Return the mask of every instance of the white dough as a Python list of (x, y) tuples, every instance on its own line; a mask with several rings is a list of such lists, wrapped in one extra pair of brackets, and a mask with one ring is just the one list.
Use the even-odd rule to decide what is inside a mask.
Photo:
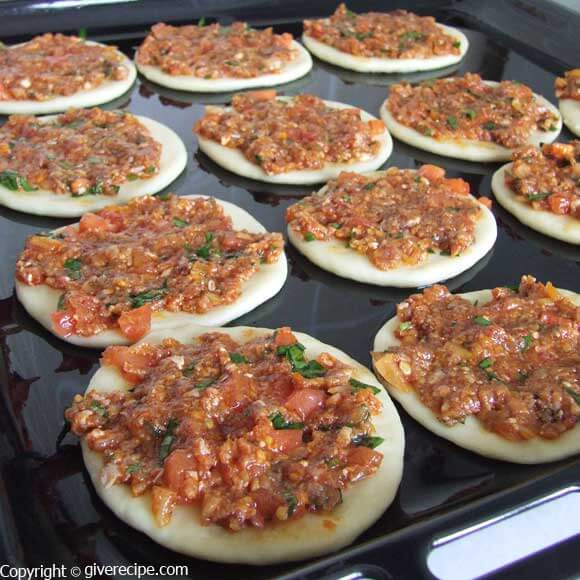
[(312, 69), (312, 60), (309, 53), (298, 42), (293, 41), (292, 47), (297, 51), (297, 56), (277, 73), (271, 73), (249, 78), (242, 78), (230, 77), (214, 79), (207, 79), (185, 75), (171, 75), (164, 72), (157, 66), (143, 65), (136, 61), (136, 65), (140, 73), (154, 83), (177, 90), (193, 92), (230, 92), (253, 88), (272, 86), (288, 83), (306, 75)]
[[(443, 156), (479, 162), (487, 162), (506, 161), (510, 160), (513, 150), (494, 143), (463, 139), (438, 139), (426, 136), (417, 131), (398, 122), (392, 115), (387, 107), (388, 98), (381, 107), (380, 114), (390, 132), (398, 139), (412, 146)], [(552, 143), (558, 136), (562, 127), (562, 118), (557, 108), (541, 95), (535, 94), (535, 99), (558, 116), (557, 129), (553, 131), (543, 131), (537, 130), (533, 131), (526, 144), (537, 146), (541, 143)], [(496, 81), (483, 81), (489, 85), (498, 85)]]
[[(376, 139), (382, 144), (377, 154), (366, 159), (352, 163), (326, 164), (322, 169), (298, 170), (278, 174), (268, 175), (258, 164), (250, 162), (240, 150), (226, 147), (214, 141), (198, 136), (199, 148), (217, 164), (234, 173), (251, 179), (273, 183), (303, 185), (323, 182), (336, 177), (343, 171), (367, 172), (376, 170), (387, 160), (392, 151), (392, 140), (387, 130)], [(341, 109), (356, 108), (350, 105), (324, 100), (325, 105), (331, 108)], [(361, 119), (366, 122), (375, 119), (375, 117), (361, 110)], [(292, 97), (276, 97), (280, 100), (290, 102)]]
[[(285, 283), (287, 275), (287, 260), (283, 251), (277, 261), (271, 264), (262, 264), (256, 273), (249, 279), (242, 283), (242, 295), (232, 304), (216, 307), (203, 314), (180, 312), (159, 311), (153, 313), (150, 332), (167, 330), (181, 325), (220, 326), (251, 311), (277, 294)], [(15, 287), (18, 298), (30, 315), (56, 336), (70, 343), (83, 347), (102, 348), (111, 345), (126, 345), (132, 343), (119, 330), (110, 329), (89, 337), (73, 335), (64, 338), (55, 333), (52, 325), (51, 314), (57, 310), (58, 301), (62, 292), (46, 285), (28, 286), (16, 280)], [(235, 230), (246, 230), (252, 233), (266, 233), (265, 228), (247, 212), (238, 206), (222, 200), (216, 200), (231, 219)], [(191, 195), (186, 197), (191, 199), (204, 196)]]
[(563, 118), (564, 123), (571, 132), (580, 137), (580, 101), (573, 99), (561, 99), (559, 102), (559, 109)]
[[(475, 241), (464, 253), (455, 257), (429, 253), (423, 262), (416, 265), (399, 267), (389, 270), (381, 270), (375, 267), (366, 256), (348, 247), (340, 240), (306, 241), (301, 234), (294, 231), (289, 225), (287, 230), (290, 242), (314, 264), (339, 276), (360, 282), (382, 286), (403, 287), (421, 287), (451, 278), (468, 269), (485, 256), (494, 245), (497, 235), (497, 226), (492, 212), (480, 204), (481, 212), (475, 230)], [(367, 176), (378, 177), (386, 172), (375, 172)], [(316, 195), (324, 195), (327, 188), (325, 185)]]
[[(394, 498), (402, 476), (404, 443), (404, 432), (397, 412), (385, 389), (377, 395), (382, 404), (382, 413), (373, 419), (377, 434), (386, 440), (377, 448), (384, 456), (381, 466), (373, 477), (356, 483), (343, 494), (344, 502), (331, 513), (319, 515), (309, 514), (295, 521), (281, 523), (264, 529), (247, 528), (234, 534), (217, 525), (203, 526), (199, 523), (199, 511), (197, 507), (177, 506), (170, 524), (161, 528), (156, 525), (151, 511), (149, 494), (134, 498), (127, 485), (114, 485), (106, 489), (101, 482), (100, 475), (103, 464), (101, 455), (91, 451), (83, 440), (82, 447), (84, 461), (98, 494), (106, 505), (124, 522), (149, 536), (156, 542), (170, 549), (187, 555), (221, 562), (263, 564), (304, 559), (335, 551), (353, 542), (358, 535), (379, 519)], [(324, 351), (356, 369), (354, 376), (361, 381), (376, 386), (380, 385), (370, 371), (344, 353), (305, 334), (295, 333), (297, 337), (306, 347), (306, 357), (313, 358)], [(107, 392), (124, 390), (130, 386), (113, 367), (101, 367), (91, 381), (87, 391)], [(167, 336), (188, 344), (195, 337), (209, 330), (189, 326), (149, 335), (144, 340), (156, 344)], [(271, 330), (245, 327), (216, 329), (243, 343), (257, 337), (269, 334)]]
[[(122, 184), (119, 191), (116, 195), (90, 195), (75, 197), (71, 195), (55, 193), (47, 190), (25, 191), (11, 191), (0, 184), (0, 204), (15, 210), (36, 215), (59, 217), (78, 217), (87, 212), (100, 210), (107, 206), (123, 204), (136, 197), (156, 193), (171, 184), (180, 174), (187, 165), (187, 152), (184, 144), (177, 134), (165, 125), (146, 117), (136, 116), (140, 123), (148, 129), (151, 137), (161, 144), (160, 168), (158, 173), (148, 179), (141, 179), (134, 181), (128, 181)], [(38, 119), (46, 123), (55, 117), (51, 116)]]
[[(33, 115), (63, 112), (70, 108), (89, 108), (109, 102), (119, 97), (129, 90), (136, 78), (137, 72), (133, 63), (125, 55), (118, 51), (123, 58), (122, 64), (129, 71), (126, 79), (117, 81), (113, 80), (107, 81), (97, 87), (86, 90), (82, 90), (72, 95), (66, 96), (59, 96), (45, 101), (23, 100), (0, 100), (0, 115), (20, 114)], [(84, 41), (89, 45), (100, 45), (100, 43), (89, 41)]]
[[(425, 405), (420, 400), (414, 391), (404, 392), (387, 384), (387, 390), (415, 420), (434, 433), (464, 448), (484, 456), (515, 463), (532, 464), (556, 461), (580, 452), (580, 424), (554, 440), (536, 438), (521, 442), (508, 440), (493, 432), (486, 430), (475, 416), (468, 416), (465, 423), (448, 426), (439, 421), (436, 415)], [(392, 347), (397, 346), (399, 342), (394, 333), (398, 328), (400, 322), (396, 315), (381, 328), (375, 338), (374, 345), (374, 352), (383, 352)], [(478, 299), (480, 305), (491, 301), (491, 290), (482, 290), (459, 295), (473, 303)], [(572, 300), (576, 305), (580, 305), (580, 295), (566, 290), (558, 290), (561, 294)]]
[(505, 183), (505, 172), (511, 169), (512, 163), (503, 166), (494, 173), (492, 180), (492, 189), (498, 202), (521, 222), (530, 227), (548, 236), (573, 244), (580, 244), (580, 220), (568, 215), (559, 215), (549, 211), (534, 209), (531, 205), (520, 199)]
[(428, 58), (392, 58), (370, 57), (349, 54), (324, 43), (305, 34), (302, 38), (304, 45), (318, 58), (337, 66), (359, 72), (372, 73), (403, 73), (432, 70), (449, 66), (461, 61), (469, 48), (468, 38), (458, 29), (445, 25), (437, 24), (447, 34), (460, 41), (460, 55), (449, 55), (435, 56)]

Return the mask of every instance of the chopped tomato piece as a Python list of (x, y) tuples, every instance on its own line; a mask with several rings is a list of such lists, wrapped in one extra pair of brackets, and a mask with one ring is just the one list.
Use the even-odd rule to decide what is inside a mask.
[(469, 183), (464, 180), (460, 178), (456, 178), (452, 179), (446, 179), (445, 183), (450, 190), (455, 193), (462, 195), (468, 195), (470, 192), (470, 187)]
[(372, 135), (377, 135), (382, 134), (385, 130), (385, 125), (383, 121), (378, 119), (374, 119), (368, 122), (368, 123), (370, 131)]
[(380, 465), (382, 458), (382, 454), (367, 447), (359, 446), (349, 451), (348, 460), (349, 464), (365, 466), (376, 466)]
[(571, 204), (570, 200), (567, 196), (559, 194), (552, 194), (548, 199), (549, 204), (551, 211), (557, 214), (565, 214), (569, 213)]
[(152, 308), (148, 303), (138, 308), (128, 311), (122, 313), (118, 320), (120, 330), (130, 341), (137, 341), (149, 331), (151, 327)]
[(302, 444), (302, 437), (303, 433), (302, 430), (296, 429), (284, 429), (280, 430), (276, 430), (272, 432), (271, 436), (273, 440), (273, 448), (283, 453), (287, 453), (301, 446)]
[(492, 205), (492, 200), (486, 197), (479, 197), (478, 200), (479, 203), (485, 207), (486, 207), (489, 209), (491, 209)]
[(279, 497), (264, 489), (258, 489), (251, 494), (256, 504), (257, 511), (260, 513), (264, 520), (269, 520), (273, 519), (275, 512), (280, 505), (283, 505)]
[(185, 472), (189, 470), (194, 470), (198, 467), (194, 454), (184, 449), (177, 449), (170, 453), (163, 464), (164, 470), (163, 476), (167, 487), (174, 491), (179, 492), (182, 486)]
[(51, 314), (52, 321), (54, 330), (59, 336), (66, 337), (71, 335), (75, 333), (75, 325), (74, 314), (68, 311), (56, 311)]
[(420, 175), (431, 181), (437, 181), (441, 179), (445, 176), (445, 169), (439, 167), (431, 164), (427, 164), (422, 166), (418, 169), (419, 176)]
[(113, 231), (114, 227), (113, 224), (99, 215), (91, 213), (85, 213), (81, 219), (79, 225), (79, 230), (81, 233), (90, 232), (100, 232)]
[(295, 344), (297, 340), (290, 328), (284, 327), (277, 330), (276, 332), (274, 341), (276, 346), (289, 346)]
[(153, 486), (151, 493), (151, 508), (158, 526), (162, 527), (168, 524), (171, 520), (176, 503), (177, 496), (176, 493), (160, 486)]
[(104, 351), (102, 359), (102, 364), (106, 366), (114, 366), (119, 370), (128, 381), (135, 383), (141, 381), (145, 373), (155, 361), (150, 356), (145, 353), (136, 351), (129, 347), (115, 346), (110, 346)]
[(325, 392), (319, 389), (312, 389), (306, 388), (295, 391), (287, 401), (286, 400), (285, 406), (288, 410), (296, 412), (303, 420), (309, 416), (313, 411), (322, 406), (323, 403), (326, 397)]

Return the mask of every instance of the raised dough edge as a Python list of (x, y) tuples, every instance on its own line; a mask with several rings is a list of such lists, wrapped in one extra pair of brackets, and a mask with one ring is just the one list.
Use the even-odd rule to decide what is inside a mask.
[[(375, 418), (376, 433), (386, 440), (378, 449), (384, 454), (382, 465), (374, 477), (357, 483), (344, 493), (344, 502), (331, 513), (322, 515), (308, 514), (297, 521), (260, 530), (249, 528), (236, 533), (231, 533), (216, 525), (202, 527), (197, 520), (197, 508), (178, 506), (170, 523), (162, 529), (156, 525), (151, 513), (149, 494), (134, 498), (127, 486), (118, 484), (106, 489), (100, 481), (100, 471), (103, 463), (100, 455), (94, 452), (82, 441), (83, 458), (97, 493), (108, 507), (124, 522), (147, 535), (156, 542), (177, 552), (214, 561), (263, 565), (271, 563), (306, 559), (337, 550), (348, 545), (379, 518), (394, 499), (402, 476), (404, 444), (404, 433), (398, 413), (385, 390), (381, 388), (379, 395), (384, 411)], [(341, 351), (302, 333), (295, 334), (306, 347), (306, 355), (312, 358), (325, 351), (356, 368), (355, 377), (364, 382), (381, 387), (370, 371)], [(120, 390), (129, 386), (112, 367), (101, 367), (91, 380), (87, 391), (101, 386), (100, 391)], [(161, 333), (150, 334), (144, 340), (157, 343), (166, 336), (187, 342), (198, 335), (212, 330), (188, 326)], [(271, 332), (267, 329), (237, 327), (215, 329), (243, 342)]]
[[(510, 462), (524, 464), (533, 464), (556, 461), (580, 452), (580, 424), (557, 439), (552, 441), (539, 438), (532, 439), (522, 442), (513, 442), (485, 429), (475, 417), (469, 416), (464, 423), (449, 427), (440, 422), (432, 411), (422, 403), (414, 391), (403, 392), (387, 384), (389, 394), (400, 403), (408, 414), (430, 431), (459, 446), (484, 456)], [(373, 351), (382, 352), (400, 343), (394, 334), (400, 322), (396, 315), (380, 329), (375, 338)], [(477, 299), (481, 305), (491, 300), (491, 289), (459, 294), (473, 303)], [(575, 304), (580, 305), (580, 295), (570, 291), (560, 289), (559, 292), (572, 300)]]
[(495, 172), (492, 178), (492, 190), (497, 200), (507, 211), (515, 216), (520, 222), (545, 235), (576, 245), (580, 244), (580, 220), (567, 215), (558, 215), (548, 211), (535, 209), (519, 199), (511, 189), (505, 184), (505, 173), (511, 168), (512, 162), (503, 166)]
[[(150, 118), (134, 115), (149, 131), (151, 136), (162, 145), (160, 160), (160, 172), (148, 179), (142, 179), (122, 184), (118, 194), (113, 196), (103, 195), (93, 195), (74, 198), (70, 195), (58, 194), (44, 190), (40, 190), (28, 192), (22, 191), (14, 192), (0, 185), (0, 204), (14, 210), (36, 215), (56, 217), (78, 217), (89, 211), (96, 211), (110, 205), (119, 205), (125, 203), (134, 198), (156, 193), (171, 184), (181, 173), (187, 165), (187, 152), (185, 146), (180, 138), (172, 129)], [(54, 117), (43, 117), (48, 120)]]
[[(345, 163), (339, 164), (326, 164), (322, 170), (299, 170), (273, 175), (269, 175), (259, 166), (250, 162), (239, 150), (226, 147), (216, 142), (197, 135), (200, 150), (202, 151), (217, 164), (231, 172), (244, 177), (260, 181), (272, 183), (300, 185), (324, 182), (336, 177), (343, 171), (366, 172), (377, 170), (389, 157), (393, 147), (392, 139), (386, 128), (384, 133), (378, 140), (382, 145), (377, 155), (367, 160), (349, 164)], [(332, 101), (323, 100), (328, 107), (338, 109), (359, 108), (354, 106)], [(367, 122), (376, 118), (360, 108), (362, 120)], [(292, 97), (278, 97), (279, 99), (289, 101)]]
[[(364, 283), (382, 286), (401, 287), (421, 287), (451, 278), (467, 270), (485, 256), (492, 248), (497, 237), (497, 225), (492, 213), (487, 207), (480, 205), (482, 212), (476, 225), (474, 242), (462, 255), (454, 257), (435, 254), (428, 255), (423, 263), (413, 266), (407, 266), (384, 271), (374, 267), (367, 257), (346, 246), (339, 240), (315, 241), (307, 242), (288, 225), (287, 229), (289, 240), (302, 254), (319, 267), (341, 277)], [(367, 174), (368, 177), (378, 177), (387, 172), (380, 171)], [(313, 195), (323, 195), (327, 188), (326, 186)]]
[(569, 130), (577, 136), (580, 137), (580, 101), (572, 99), (561, 99), (559, 102), (559, 109), (562, 115), (564, 123)]
[[(391, 114), (387, 107), (388, 98), (382, 105), (380, 111), (381, 117), (387, 127), (394, 137), (412, 146), (438, 155), (471, 161), (486, 162), (509, 161), (514, 150), (502, 146), (495, 143), (461, 139), (437, 139), (423, 135), (417, 131), (398, 122)], [(562, 128), (562, 116), (556, 107), (541, 95), (534, 93), (535, 97), (545, 106), (558, 116), (557, 130), (551, 131), (534, 131), (530, 137), (527, 144), (537, 146), (541, 143), (552, 143), (559, 135)], [(499, 83), (493, 81), (485, 81), (486, 84), (494, 85)]]
[[(256, 274), (242, 284), (242, 294), (234, 303), (217, 307), (204, 314), (161, 311), (153, 313), (151, 332), (162, 331), (187, 324), (205, 327), (221, 326), (251, 311), (277, 294), (284, 285), (287, 275), (287, 262), (285, 252), (283, 252), (275, 263), (262, 265)], [(15, 279), (16, 295), (29, 314), (49, 331), (62, 340), (78, 346), (93, 348), (102, 348), (112, 345), (125, 345), (132, 344), (119, 331), (110, 329), (90, 337), (74, 335), (67, 337), (61, 337), (54, 332), (51, 319), (51, 313), (57, 310), (58, 301), (62, 292), (44, 285), (28, 286)], [(235, 229), (245, 229), (253, 233), (261, 233), (266, 232), (265, 228), (246, 211), (231, 203), (215, 198), (231, 218)], [(207, 197), (208, 196), (190, 195), (185, 198)]]
[(312, 68), (312, 60), (309, 53), (297, 42), (293, 40), (293, 46), (298, 52), (298, 56), (279, 72), (246, 79), (229, 78), (215, 79), (204, 79), (193, 76), (177, 75), (170, 75), (161, 71), (157, 66), (139, 64), (136, 60), (136, 66), (140, 73), (149, 80), (155, 83), (170, 88), (190, 92), (211, 93), (236, 91), (246, 89), (279, 85), (299, 79), (309, 73)]
[(364, 57), (346, 53), (304, 34), (302, 40), (305, 46), (319, 59), (339, 67), (363, 73), (405, 73), (434, 70), (455, 64), (461, 61), (469, 49), (469, 42), (466, 36), (458, 29), (437, 23), (446, 33), (458, 39), (460, 43), (460, 54), (437, 56), (424, 59), (398, 59), (374, 57)]

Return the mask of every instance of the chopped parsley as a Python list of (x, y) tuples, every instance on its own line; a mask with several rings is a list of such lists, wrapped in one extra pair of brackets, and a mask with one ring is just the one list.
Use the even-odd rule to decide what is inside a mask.
[(298, 504), (296, 496), (292, 492), (288, 491), (284, 491), (282, 495), (283, 495), (285, 501), (288, 507), (288, 517), (292, 516), (296, 509)]
[(82, 40), (86, 40), (87, 36), (87, 29), (83, 27), (78, 30), (78, 37), (82, 39)]
[(0, 184), (6, 188), (12, 191), (17, 191), (21, 190), (29, 192), (37, 189), (30, 184), (27, 179), (21, 176), (16, 172), (8, 170), (5, 170), (0, 173)]
[(364, 190), (371, 190), (375, 188), (376, 184), (375, 182), (370, 182), (366, 184), (363, 187)]
[(332, 223), (331, 223), (328, 225), (334, 229), (340, 229), (342, 226), (342, 224), (334, 222)]
[(301, 422), (290, 422), (285, 420), (281, 412), (277, 411), (277, 412), (270, 414), (269, 418), (275, 430), (288, 430), (286, 429), (295, 430), (299, 430), (304, 429), (305, 425)]
[(180, 228), (184, 228), (188, 226), (189, 224), (188, 222), (178, 217), (174, 217), (173, 220), (173, 225), (176, 227)]
[(574, 390), (568, 387), (564, 387), (565, 392), (570, 395), (577, 405), (580, 405), (580, 394), (575, 392)]
[(230, 353), (230, 360), (236, 364), (242, 364), (247, 363), (249, 362), (247, 358), (243, 355), (239, 353), (235, 352), (234, 353)]
[(352, 393), (362, 390), (368, 389), (372, 391), (376, 395), (380, 393), (381, 389), (372, 385), (370, 385), (353, 378), (349, 379), (349, 383), (352, 387)]
[(156, 197), (162, 201), (166, 201), (169, 199), (170, 193), (166, 191), (161, 193), (155, 194), (155, 198)]
[(263, 163), (263, 159), (260, 155), (256, 154), (255, 156), (255, 160), (258, 165), (261, 165)]
[(467, 109), (463, 110), (463, 115), (467, 117), (472, 120), (476, 117), (476, 111), (472, 109)]
[(152, 289), (139, 293), (130, 295), (130, 304), (132, 308), (138, 308), (142, 306), (147, 303), (154, 302), (160, 300), (165, 297), (169, 290), (166, 279), (163, 284), (160, 288)]
[(206, 19), (207, 18), (203, 17), (199, 19), (197, 25), (199, 27), (205, 27), (206, 25)]
[(66, 293), (62, 293), (64, 294), (61, 294), (58, 300), (57, 307), (57, 311), (61, 311), (65, 310), (65, 299)]
[(310, 242), (315, 241), (316, 239), (315, 235), (311, 232), (306, 232), (303, 237), (305, 241)]
[(456, 129), (458, 128), (458, 121), (456, 117), (451, 115), (447, 117), (447, 124), (450, 128), (455, 130)]
[(190, 377), (192, 376), (195, 369), (195, 363), (191, 363), (191, 364), (184, 368), (182, 372), (182, 374), (186, 377)]
[(492, 361), (490, 357), (487, 357), (483, 359), (478, 363), (478, 367), (484, 370), (492, 366)]
[(371, 449), (374, 449), (380, 445), (384, 442), (384, 438), (376, 436), (362, 435), (357, 435), (350, 440), (354, 445), (367, 447)]
[(73, 280), (77, 280), (81, 277), (81, 273), (82, 263), (80, 260), (73, 258), (68, 258), (64, 263), (64, 267), (66, 271), (68, 277)]
[(216, 380), (211, 378), (206, 378), (208, 379), (204, 379), (199, 382), (195, 384), (195, 388), (199, 390), (203, 390), (207, 388), (216, 382)]
[(527, 334), (522, 338), (522, 342), (520, 344), (520, 352), (523, 352), (530, 348), (532, 344), (533, 340), (533, 338), (531, 334)]
[(127, 466), (126, 471), (129, 474), (133, 474), (138, 472), (142, 470), (142, 465), (138, 463), (134, 463)]
[(454, 49), (455, 48), (460, 48), (461, 46), (461, 42), (459, 40), (455, 40), (452, 45)]
[(211, 247), (211, 242), (213, 241), (214, 237), (213, 233), (209, 232), (206, 232), (205, 237), (205, 244), (196, 250), (195, 253), (197, 257), (207, 260), (211, 257), (212, 253), (219, 254), (219, 251)]
[(431, 128), (426, 127), (426, 128), (423, 129), (423, 134), (426, 136), (431, 137), (433, 134), (433, 132)]
[(496, 123), (490, 121), (483, 124), (482, 127), (487, 130), (493, 130), (497, 129), (497, 127)]
[(544, 199), (550, 196), (552, 192), (541, 192), (537, 194), (528, 195), (527, 197), (528, 201), (536, 201)]
[(324, 376), (326, 373), (326, 369), (316, 361), (312, 360), (307, 362), (304, 359), (304, 352), (305, 348), (300, 342), (289, 346), (278, 346), (276, 353), (279, 356), (286, 356), (291, 365), (293, 371), (297, 372), (306, 378), (315, 378)]
[(481, 316), (477, 316), (473, 318), (473, 322), (481, 326), (488, 326), (492, 323), (491, 322), (488, 318)]
[(408, 321), (400, 323), (399, 327), (399, 331), (402, 332), (403, 332), (410, 329), (413, 325), (412, 322)]
[(95, 411), (97, 414), (104, 418), (108, 418), (108, 412), (106, 408), (101, 402), (94, 400), (93, 400), (91, 404), (91, 410)]
[(158, 169), (154, 166), (149, 166), (145, 169), (145, 173), (150, 174), (152, 174), (156, 172), (157, 170)]
[(169, 454), (174, 440), (174, 432), (178, 425), (178, 421), (174, 418), (170, 418), (165, 429), (159, 450), (159, 457), (161, 465)]
[(409, 41), (420, 41), (424, 39), (424, 34), (420, 32), (416, 31), (409, 31), (404, 33), (399, 36), (399, 39), (404, 42)]

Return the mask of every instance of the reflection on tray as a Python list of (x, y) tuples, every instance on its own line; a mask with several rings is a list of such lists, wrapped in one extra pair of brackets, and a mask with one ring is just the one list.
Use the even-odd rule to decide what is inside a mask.
[[(296, 277), (303, 281), (313, 280), (322, 284), (341, 291), (346, 295), (357, 294), (366, 297), (372, 306), (382, 306), (387, 303), (398, 303), (417, 290), (412, 288), (383, 287), (369, 284), (365, 284), (337, 276), (320, 268), (311, 262), (292, 246), (289, 243), (286, 249), (291, 267), (291, 275)], [(483, 269), (487, 266), (494, 252), (493, 248), (483, 258), (468, 270), (448, 280), (439, 282), (446, 285), (450, 291), (456, 291), (473, 278)]]
[(254, 198), (256, 202), (275, 206), (278, 205), (276, 198), (281, 199), (294, 199), (302, 197), (311, 193), (319, 189), (323, 185), (317, 184), (311, 186), (297, 185), (285, 185), (262, 182), (239, 176), (225, 169), (217, 164), (197, 148), (194, 157), (202, 171), (216, 176), (220, 182), (226, 187), (230, 187), (234, 186), (248, 191)]
[(388, 74), (380, 73), (362, 73), (339, 67), (325, 62), (313, 57), (316, 66), (335, 76), (339, 77), (345, 84), (359, 84), (377, 86), (390, 86), (398, 83), (405, 82), (414, 84), (431, 79), (440, 78), (452, 75), (458, 70), (460, 63), (450, 66), (435, 70), (411, 73)]
[(496, 202), (495, 203), (494, 211), (499, 227), (505, 231), (509, 237), (515, 241), (521, 241), (526, 240), (541, 248), (544, 255), (556, 255), (580, 263), (580, 246), (563, 242), (540, 233), (523, 224)]
[[(160, 103), (165, 106), (174, 107), (182, 109), (197, 104), (225, 104), (230, 103), (233, 96), (241, 91), (213, 93), (197, 93), (177, 90), (165, 87), (154, 83), (142, 77), (141, 76), (140, 81), (139, 94), (145, 98), (149, 98), (154, 95), (158, 95)], [(273, 87), (280, 94), (298, 94), (311, 80), (311, 73), (294, 81)]]

